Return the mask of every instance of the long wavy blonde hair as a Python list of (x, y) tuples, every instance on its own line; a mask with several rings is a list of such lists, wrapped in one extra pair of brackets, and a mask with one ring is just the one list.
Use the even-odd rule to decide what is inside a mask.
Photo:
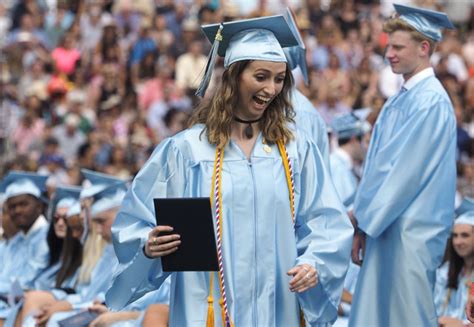
[[(203, 100), (198, 106), (194, 112), (190, 120), (190, 125), (201, 123), (205, 125), (205, 133), (209, 143), (214, 145), (220, 148), (224, 148), (228, 143), (230, 139), (231, 129), (231, 124), (234, 116), (233, 111), (237, 106), (239, 98), (239, 88), (240, 76), (251, 61), (247, 60), (234, 63), (224, 71), (221, 82), (213, 95), (209, 100)], [(287, 65), (285, 78), (282, 91), (276, 96), (265, 111), (263, 116), (259, 123), (263, 136), (268, 143), (274, 143), (278, 140), (282, 140), (286, 143), (294, 137), (287, 124), (294, 122), (293, 118), (295, 114), (291, 102), (291, 91), (293, 87), (293, 79), (292, 74)]]

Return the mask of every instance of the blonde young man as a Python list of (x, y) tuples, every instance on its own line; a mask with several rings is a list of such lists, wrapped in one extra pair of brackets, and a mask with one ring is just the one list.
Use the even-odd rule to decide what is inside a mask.
[(354, 262), (362, 265), (354, 297), (349, 326), (438, 326), (433, 296), (436, 268), (440, 265), (454, 215), (454, 202), (456, 175), (455, 161), (456, 125), (453, 108), (448, 95), (435, 75), (430, 63), (435, 44), (442, 37), (441, 28), (453, 28), (452, 24), (444, 13), (398, 5), (394, 5), (399, 16), (385, 23), (384, 29), (389, 35), (386, 56), (394, 73), (403, 74), (404, 84), (399, 93), (387, 100), (377, 121), (372, 136), (362, 178), (354, 204), (354, 223), (359, 229), (354, 238), (352, 257)]

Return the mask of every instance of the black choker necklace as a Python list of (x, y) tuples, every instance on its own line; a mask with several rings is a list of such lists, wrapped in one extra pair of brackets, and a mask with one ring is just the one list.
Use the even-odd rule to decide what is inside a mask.
[(239, 123), (248, 124), (245, 128), (244, 130), (245, 136), (249, 139), (251, 139), (253, 136), (253, 130), (251, 124), (259, 121), (263, 118), (261, 116), (260, 118), (253, 120), (243, 120), (235, 116), (232, 118)]

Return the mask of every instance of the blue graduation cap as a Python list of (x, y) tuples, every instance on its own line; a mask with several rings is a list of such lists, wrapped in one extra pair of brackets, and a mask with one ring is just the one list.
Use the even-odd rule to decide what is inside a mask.
[(356, 113), (357, 111), (348, 114), (342, 115), (337, 117), (333, 119), (331, 126), (331, 130), (337, 135), (338, 139), (348, 139), (354, 136), (361, 136), (370, 131), (371, 126), (365, 119), (367, 116), (365, 111), (361, 113)]
[(199, 96), (203, 96), (207, 88), (211, 78), (217, 55), (224, 57), (224, 67), (227, 68), (234, 62), (245, 60), (259, 60), (279, 62), (288, 62), (282, 48), (296, 46), (298, 43), (287, 21), (283, 15), (263, 17), (226, 22), (219, 24), (212, 24), (201, 26), (204, 32), (207, 37), (213, 44), (210, 52), (203, 79), (196, 93)]
[(285, 13), (285, 17), (292, 32), (297, 41), (298, 45), (291, 47), (287, 47), (283, 49), (287, 59), (288, 64), (292, 70), (299, 67), (303, 76), (305, 84), (308, 85), (309, 83), (309, 79), (306, 58), (306, 48), (298, 27), (295, 20), (291, 9), (287, 8)]
[(78, 201), (82, 188), (75, 186), (58, 186), (56, 189), (52, 199), (52, 205), (54, 208), (70, 208), (74, 203)]
[(116, 184), (126, 184), (127, 181), (118, 178), (114, 176), (86, 169), (81, 169), (81, 171), (84, 176), (91, 184), (91, 186), (83, 189), (80, 195), (80, 199), (91, 197), (109, 187)]
[(470, 210), (472, 211), (468, 211), (462, 214), (457, 218), (455, 219), (454, 223), (455, 225), (460, 224), (465, 224), (469, 225), (474, 226), (474, 210)]
[(454, 26), (445, 13), (419, 8), (398, 4), (394, 4), (394, 8), (399, 15), (399, 18), (404, 21), (416, 30), (425, 36), (437, 42), (442, 39), (442, 28), (454, 29)]
[(40, 175), (35, 173), (15, 171), (10, 171), (3, 179), (0, 184), (0, 192), (4, 193), (5, 201), (12, 197), (20, 195), (27, 194), (31, 195), (41, 200), (45, 200), (45, 197), (42, 196), (46, 189), (46, 181), (48, 176), (44, 175)]
[(455, 215), (458, 216), (459, 216), (470, 211), (474, 212), (474, 199), (465, 197), (462, 201), (460, 205), (455, 209)]
[(81, 212), (81, 204), (79, 200), (75, 200), (70, 206), (66, 214), (66, 217), (69, 218), (73, 216), (79, 215)]
[(99, 213), (120, 206), (127, 191), (127, 187), (125, 183), (117, 183), (112, 185), (98, 193), (94, 195), (94, 201), (91, 207), (91, 213), (92, 219)]

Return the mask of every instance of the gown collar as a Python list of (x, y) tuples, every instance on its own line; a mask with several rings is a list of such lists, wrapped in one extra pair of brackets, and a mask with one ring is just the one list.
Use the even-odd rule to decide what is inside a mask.
[(335, 155), (340, 158), (343, 162), (347, 164), (347, 165), (351, 170), (353, 167), (353, 161), (349, 154), (347, 152), (340, 148), (336, 148), (334, 151), (334, 155)]
[[(44, 226), (48, 224), (48, 223), (44, 215), (40, 215), (35, 221), (31, 227), (26, 234), (23, 234), (25, 238), (27, 238), (31, 235), (35, 233), (35, 231), (39, 230), (40, 229)], [(22, 231), (21, 233), (23, 233)]]
[(429, 67), (419, 72), (413, 76), (401, 86), (408, 90), (412, 88), (418, 83), (422, 81), (424, 79), (428, 77), (435, 76), (435, 75), (434, 71), (432, 67)]

